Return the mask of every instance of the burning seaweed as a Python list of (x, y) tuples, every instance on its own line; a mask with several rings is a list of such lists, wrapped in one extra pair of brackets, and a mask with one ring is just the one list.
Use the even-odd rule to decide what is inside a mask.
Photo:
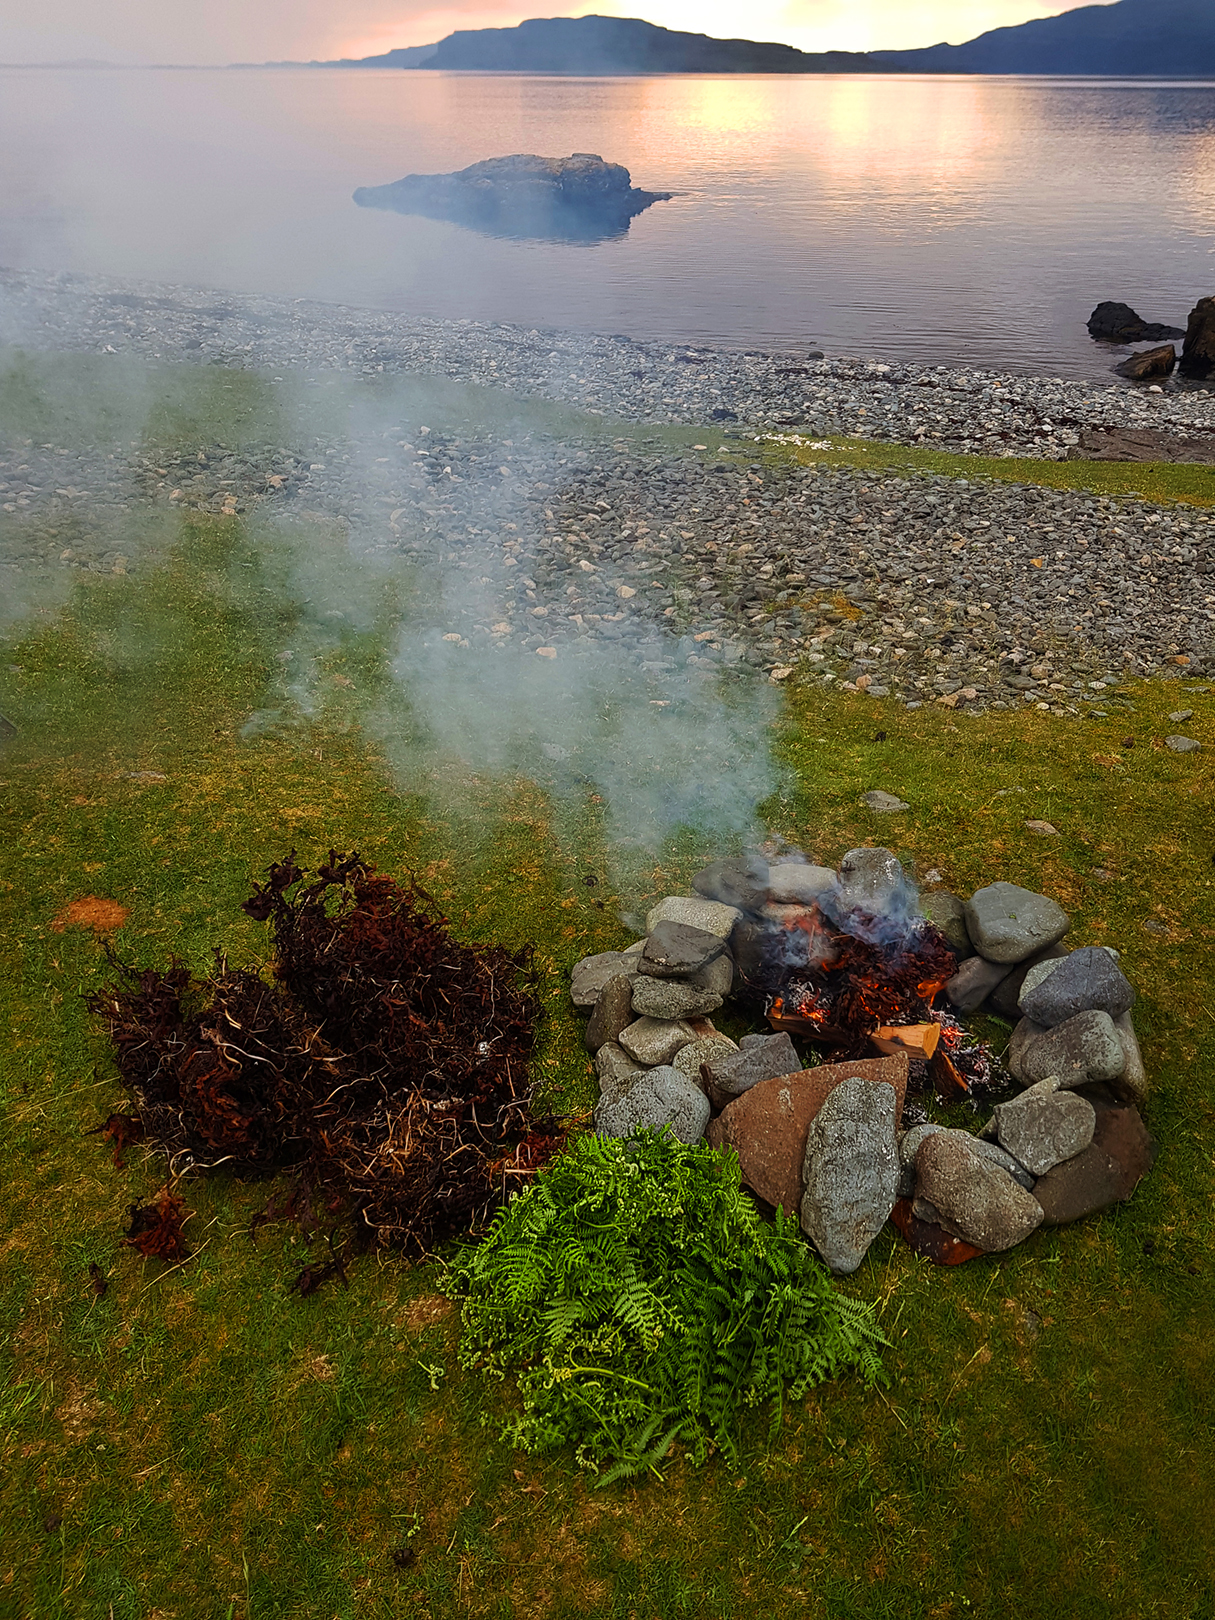
[[(354, 1221), (356, 1246), (390, 1243), (421, 1254), (448, 1235), (487, 1218), (514, 1180), (531, 1175), (565, 1138), (556, 1120), (532, 1118), (528, 1073), (539, 1006), (527, 979), (528, 956), (454, 942), (428, 895), (376, 872), (358, 857), (334, 852), (310, 882), (291, 856), (273, 867), (243, 909), (270, 925), (274, 945), (274, 982), (229, 967), (218, 955), (210, 978), (198, 982), (177, 962), (162, 973), (119, 966), (119, 979), (91, 1003), (108, 1022), (121, 1077), (138, 1100), (137, 1122), (179, 1170), (227, 1165), (241, 1174), (293, 1171), (292, 1188), (254, 1223), (290, 1218), (307, 1230), (342, 1217)], [(298, 1280), (302, 1294), (342, 1271), (339, 1261)]]

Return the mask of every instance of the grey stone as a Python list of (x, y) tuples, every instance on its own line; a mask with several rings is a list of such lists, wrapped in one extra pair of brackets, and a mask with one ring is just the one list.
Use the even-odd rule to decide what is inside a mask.
[(1058, 1164), (1083, 1151), (1091, 1143), (1096, 1122), (1095, 1110), (1088, 1100), (1069, 1091), (1060, 1090), (1047, 1094), (1031, 1091), (1009, 1102), (998, 1105), (994, 1111), (999, 1143), (1034, 1176), (1041, 1176)]
[(732, 956), (727, 950), (688, 978), (685, 982), (696, 989), (712, 992), (723, 998), (730, 992), (733, 984), (735, 968)]
[(1068, 955), (1068, 949), (1060, 943), (1035, 953), (1014, 968), (989, 996), (986, 1010), (1014, 1022), (1021, 1016), (1018, 1002), (1024, 982), (1030, 971), (1046, 962), (1054, 962), (1062, 959)]
[(728, 938), (735, 924), (740, 920), (742, 913), (738, 908), (698, 896), (688, 897), (669, 896), (660, 901), (648, 911), (646, 918), (646, 932), (651, 935), (660, 923), (676, 923), (714, 935), (723, 941)]
[(909, 908), (914, 897), (914, 890), (898, 857), (887, 848), (860, 847), (849, 851), (841, 860), (835, 886), (822, 900), (823, 908), (836, 920), (857, 909), (879, 915), (898, 909)]
[(1180, 735), (1171, 735), (1165, 738), (1165, 745), (1175, 753), (1188, 753), (1199, 749), (1201, 745), (1197, 740)]
[(769, 866), (766, 899), (777, 904), (794, 904), (809, 905), (834, 885), (837, 876), (831, 868), (793, 860), (781, 860)]
[(608, 980), (600, 994), (587, 1026), (584, 1041), (589, 1052), (596, 1053), (605, 1043), (617, 1041), (620, 1034), (634, 1019), (632, 981), (628, 974), (618, 973)]
[(1101, 947), (1082, 947), (1057, 963), (1040, 963), (1028, 973), (1019, 1000), (1020, 1011), (1038, 1024), (1053, 1028), (1082, 1011), (1101, 1010), (1115, 1018), (1128, 1011), (1135, 999), (1135, 991), (1108, 952)]
[(972, 955), (960, 964), (958, 970), (945, 986), (945, 994), (954, 1008), (964, 1014), (975, 1012), (1010, 972), (1008, 965), (990, 962), (978, 955)]
[(584, 1009), (593, 1008), (608, 980), (619, 973), (630, 971), (630, 964), (624, 961), (622, 953), (613, 951), (600, 953), (584, 959), (575, 966), (571, 974), (571, 997), (575, 1005)]
[(1024, 1081), (1021, 1066), (1022, 1056), (1027, 1046), (1036, 1038), (1049, 1033), (1044, 1027), (1036, 1025), (1030, 1019), (1022, 1018), (1013, 1030), (1008, 1050), (1005, 1056), (1005, 1066), (1015, 1080)]
[(974, 949), (965, 920), (965, 903), (961, 898), (947, 891), (938, 890), (921, 897), (921, 910), (926, 919), (934, 925), (943, 935), (960, 962), (974, 956)]
[(631, 1005), (634, 1013), (659, 1019), (674, 1020), (708, 1014), (718, 1009), (722, 1003), (721, 995), (711, 990), (702, 989), (685, 982), (638, 975), (631, 988)]
[(950, 1228), (985, 1253), (1001, 1252), (1021, 1242), (1041, 1224), (1044, 1213), (1031, 1195), (1003, 1169), (986, 1158), (967, 1133), (947, 1131), (930, 1136), (920, 1144), (916, 1159), (918, 1196), (935, 1206)]
[(898, 1142), (900, 1169), (899, 1196), (903, 1198), (912, 1198), (915, 1190), (915, 1161), (920, 1143), (930, 1135), (937, 1133), (946, 1128), (931, 1122), (924, 1122), (906, 1131)]
[(910, 809), (910, 804), (883, 790), (872, 790), (862, 795), (862, 803), (873, 812), (881, 814), (897, 813)]
[(668, 978), (689, 977), (705, 967), (725, 951), (725, 942), (720, 936), (684, 923), (663, 919), (650, 932), (638, 964), (638, 972), (655, 977)]
[(680, 1049), (671, 1061), (674, 1067), (705, 1089), (700, 1077), (701, 1065), (738, 1050), (733, 1041), (721, 1034), (695, 1040)]
[(719, 1108), (724, 1108), (731, 1100), (761, 1081), (778, 1078), (800, 1071), (803, 1066), (787, 1032), (752, 1039), (735, 1053), (717, 1058), (708, 1065), (709, 1096)]
[(1116, 1083), (1119, 1090), (1137, 1105), (1142, 1103), (1146, 1098), (1148, 1088), (1146, 1071), (1139, 1043), (1134, 1030), (1129, 1010), (1113, 1020), (1124, 1055), (1124, 1068)]
[(966, 919), (971, 938), (977, 951), (989, 961), (1014, 965), (1060, 940), (1069, 928), (1069, 917), (1053, 899), (1005, 882), (998, 882), (977, 891), (966, 904)]
[(1018, 1055), (1019, 1079), (1029, 1084), (1054, 1076), (1065, 1086), (1081, 1085), (1090, 1080), (1115, 1080), (1123, 1073), (1126, 1060), (1118, 1032), (1108, 1014), (1098, 1010), (1079, 1013), (1058, 1026), (1023, 1042)]
[(669, 1021), (644, 1016), (628, 1026), (620, 1033), (619, 1044), (629, 1055), (645, 1066), (650, 1067), (668, 1065), (681, 1048), (698, 1038), (697, 1033), (689, 1024), (681, 1020)]
[(596, 1132), (602, 1136), (623, 1137), (642, 1127), (666, 1127), (680, 1140), (690, 1145), (700, 1141), (710, 1117), (710, 1105), (702, 1091), (686, 1076), (669, 1065), (642, 1071), (629, 1086), (610, 1101), (602, 1098), (594, 1110), (593, 1121)]
[(692, 878), (691, 885), (697, 894), (710, 901), (717, 902), (742, 911), (756, 910), (763, 901), (768, 881), (768, 865), (759, 854), (746, 854), (742, 856), (714, 862), (704, 868)]
[(997, 1142), (986, 1138), (971, 1136), (970, 1140), (980, 1155), (1004, 1170), (1027, 1191), (1032, 1191), (1036, 1180), (1035, 1175), (1011, 1153)]
[(599, 1048), (595, 1056), (595, 1068), (601, 1095), (606, 1098), (613, 1098), (630, 1085), (633, 1077), (645, 1071), (616, 1042), (609, 1042)]
[(888, 1218), (898, 1193), (899, 1165), (895, 1134), (897, 1099), (894, 1086), (853, 1077), (841, 1081), (828, 1094), (809, 1126), (803, 1167), (802, 1228), (832, 1272), (845, 1275), (855, 1271)]

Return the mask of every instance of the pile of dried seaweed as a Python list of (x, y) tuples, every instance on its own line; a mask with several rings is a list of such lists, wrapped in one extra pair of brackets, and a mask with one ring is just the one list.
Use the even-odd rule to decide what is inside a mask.
[(533, 1117), (528, 1075), (540, 1005), (528, 982), (528, 956), (456, 943), (426, 893), (378, 873), (359, 858), (334, 852), (310, 882), (291, 857), (274, 867), (242, 909), (271, 926), (274, 983), (217, 958), (212, 973), (201, 981), (175, 961), (164, 971), (117, 965), (120, 978), (89, 1002), (108, 1025), (121, 1079), (135, 1097), (136, 1113), (111, 1115), (100, 1129), (114, 1141), (116, 1163), (126, 1143), (144, 1138), (169, 1155), (170, 1178), (221, 1165), (244, 1175), (290, 1172), (290, 1191), (272, 1203), (264, 1218), (293, 1218), (308, 1227), (352, 1222), (356, 1243), (396, 1245), (415, 1255), (486, 1217), (560, 1147), (565, 1134), (556, 1119)]

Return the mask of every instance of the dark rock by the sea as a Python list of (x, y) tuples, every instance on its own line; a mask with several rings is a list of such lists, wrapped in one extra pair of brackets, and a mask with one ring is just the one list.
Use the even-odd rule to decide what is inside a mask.
[(1094, 310), (1088, 319), (1087, 326), (1091, 336), (1098, 341), (1121, 343), (1144, 341), (1161, 342), (1183, 336), (1181, 329), (1164, 324), (1146, 322), (1127, 304), (1114, 301), (1103, 301)]
[(1171, 342), (1133, 355), (1115, 367), (1115, 371), (1131, 380), (1144, 381), (1170, 375), (1177, 364), (1176, 350)]
[(1201, 298), (1190, 315), (1180, 364), (1180, 371), (1187, 376), (1197, 378), (1208, 378), (1215, 375), (1215, 297)]
[(353, 197), (358, 205), (445, 220), (495, 235), (518, 238), (595, 241), (625, 234), (631, 219), (655, 202), (669, 199), (670, 193), (649, 192), (633, 187), (628, 169), (592, 154), (576, 153), (566, 158), (517, 155), (483, 161), (451, 174), (411, 175), (388, 185), (358, 188)]

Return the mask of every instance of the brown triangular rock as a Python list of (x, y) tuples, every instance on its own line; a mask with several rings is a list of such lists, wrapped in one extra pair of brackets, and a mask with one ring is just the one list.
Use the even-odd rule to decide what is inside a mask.
[(829, 1093), (842, 1081), (853, 1076), (894, 1087), (896, 1095), (896, 1130), (899, 1126), (908, 1077), (908, 1059), (905, 1053), (898, 1056), (825, 1065), (760, 1082), (731, 1103), (709, 1126), (705, 1138), (715, 1147), (729, 1146), (738, 1154), (744, 1183), (769, 1204), (782, 1207), (787, 1215), (798, 1219), (803, 1195), (802, 1170), (809, 1127)]

